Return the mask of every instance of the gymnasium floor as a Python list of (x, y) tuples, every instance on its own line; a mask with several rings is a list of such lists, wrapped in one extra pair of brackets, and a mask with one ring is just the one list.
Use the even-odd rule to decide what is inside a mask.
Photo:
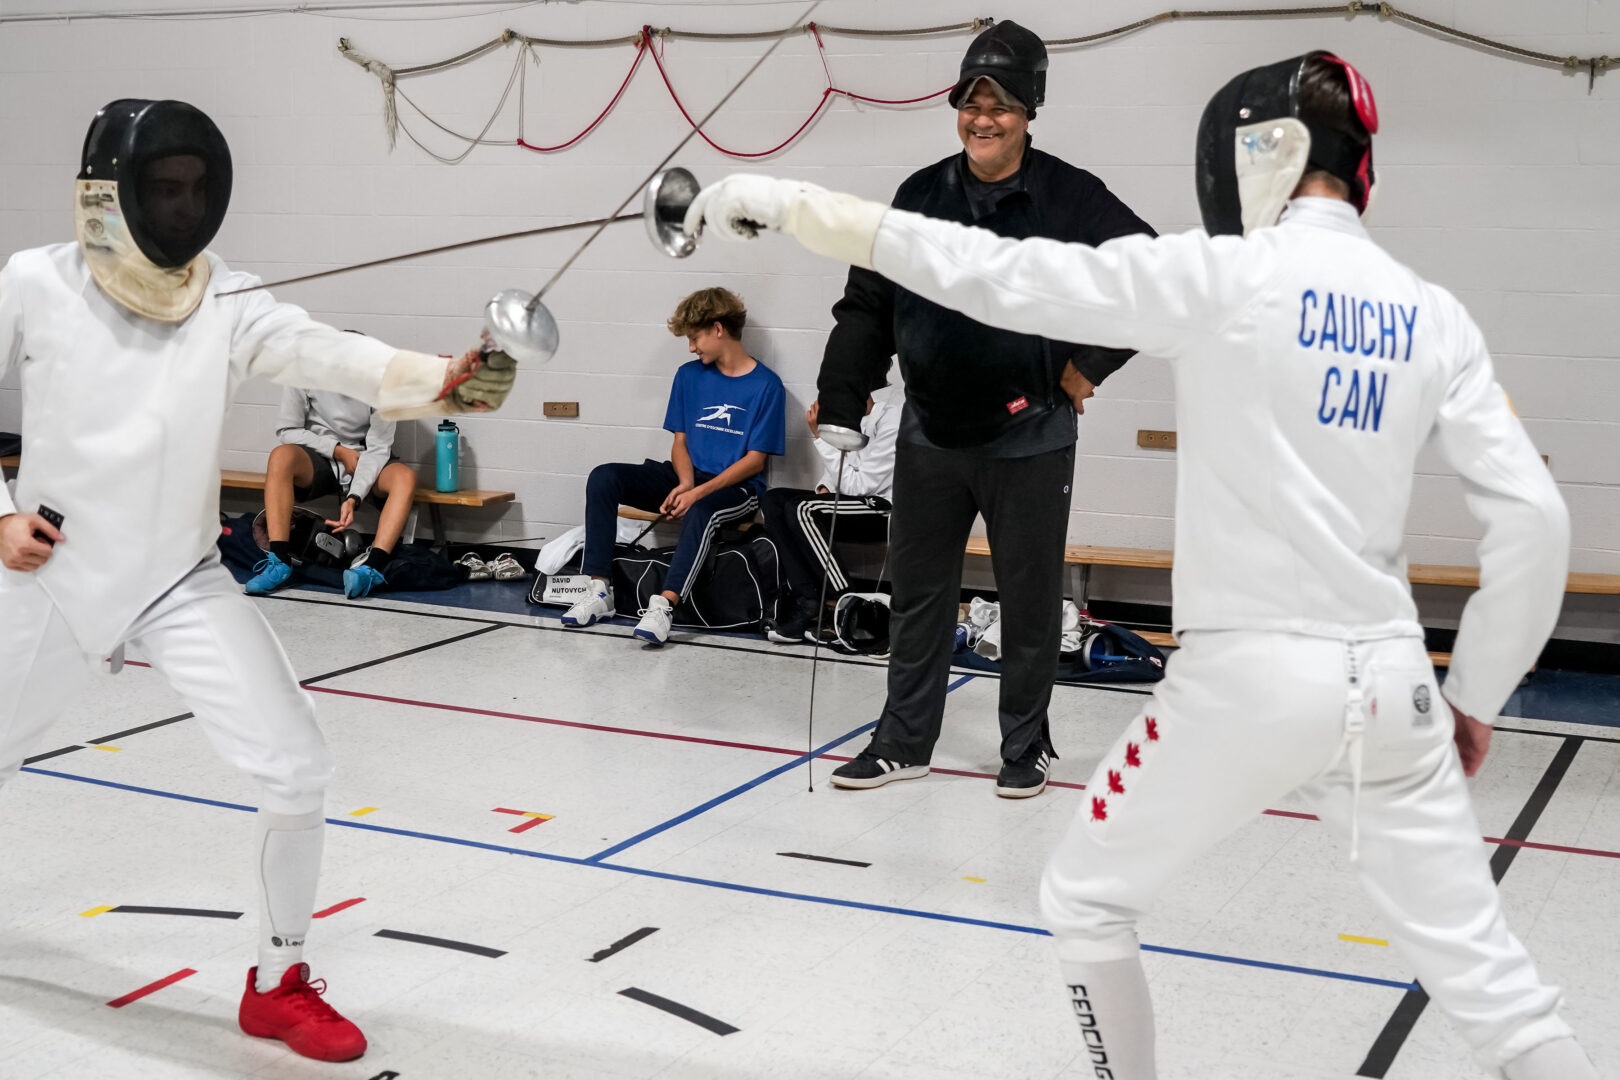
[[(662, 651), (630, 643), (623, 626), (568, 632), (516, 602), (460, 607), (295, 590), (259, 602), (314, 696), (341, 770), (331, 790), (325, 869), (309, 955), (337, 1005), (365, 1029), (372, 1047), (360, 1062), (326, 1066), (239, 1034), (234, 1021), (257, 916), (247, 877), (252, 785), (215, 759), (181, 704), (144, 666), (100, 678), (0, 801), (8, 864), (0, 985), (0, 1078), (99, 1078), (631, 1078), (1091, 1078), (1034, 907), (1042, 862), (1083, 797), (1076, 787), (1143, 701), (1141, 689), (1057, 687), (1052, 708), (1059, 786), (1028, 802), (994, 798), (996, 680), (964, 672), (955, 677), (934, 774), (871, 792), (838, 792), (825, 783), (837, 760), (804, 761), (808, 650), (731, 637), (680, 634)], [(1343, 849), (1316, 823), (1283, 804), (1232, 837), (1184, 877), (1142, 931), (1159, 1018), (1162, 1075), (1190, 1080), (1481, 1077), (1435, 1008), (1416, 1010), (1408, 973), (1358, 889)], [(1567, 996), (1567, 1014), (1603, 1073), (1620, 1072), (1620, 742), (1614, 729), (1551, 719), (1571, 712), (1556, 679), (1521, 698), (1473, 792), (1501, 877), (1512, 925)], [(883, 700), (884, 668), (869, 661), (823, 655), (814, 742), (830, 758), (858, 752)], [(109, 910), (123, 906), (190, 909), (171, 914)]]

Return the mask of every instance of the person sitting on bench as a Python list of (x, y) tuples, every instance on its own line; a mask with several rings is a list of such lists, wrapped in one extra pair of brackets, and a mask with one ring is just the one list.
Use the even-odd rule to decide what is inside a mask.
[(277, 434), (280, 442), (269, 455), (264, 492), (267, 530), (272, 548), (244, 589), (249, 595), (265, 595), (285, 585), (291, 576), (290, 534), (293, 505), (333, 494), (342, 496), (338, 518), (327, 522), (336, 532), (351, 528), (357, 502), (368, 497), (381, 508), (376, 538), (357, 563), (343, 572), (344, 594), (353, 600), (365, 596), (384, 581), (382, 571), (391, 557), (410, 512), (417, 479), (414, 469), (390, 457), (397, 424), (381, 418), (368, 404), (336, 392), (287, 388), (283, 394)]
[[(789, 594), (779, 599), (776, 619), (767, 619), (764, 628), (768, 640), (782, 644), (814, 641), (823, 577), (829, 604), (850, 587), (849, 580), (828, 541), (835, 503), (840, 521), (836, 539), (869, 542), (887, 540), (895, 457), (902, 405), (885, 392), (881, 403), (869, 394), (861, 430), (870, 440), (863, 449), (845, 454), (838, 500), (832, 495), (838, 475), (840, 453), (819, 438), (817, 406), (813, 404), (806, 418), (824, 469), (817, 489), (772, 488), (765, 493), (762, 506), (767, 536), (774, 542)], [(873, 393), (882, 392), (887, 382), (880, 382)]]
[(778, 375), (749, 355), (738, 338), (747, 318), (743, 302), (731, 291), (717, 287), (698, 291), (681, 300), (667, 325), (672, 335), (686, 338), (694, 358), (676, 371), (663, 426), (674, 435), (670, 461), (602, 464), (591, 471), (587, 485), (582, 572), (593, 577), (591, 593), (568, 609), (561, 620), (564, 627), (584, 627), (614, 615), (611, 573), (618, 507), (624, 504), (682, 521), (682, 529), (661, 593), (652, 595), (633, 636), (660, 647), (667, 639), (674, 606), (686, 597), (709, 552), (715, 532), (724, 524), (749, 520), (756, 514), (768, 455), (781, 455), (785, 449), (784, 386)]

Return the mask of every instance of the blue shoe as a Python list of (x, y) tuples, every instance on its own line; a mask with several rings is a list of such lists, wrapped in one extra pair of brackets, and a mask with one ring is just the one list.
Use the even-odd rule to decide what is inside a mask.
[(266, 595), (283, 586), (289, 581), (293, 568), (272, 553), (253, 567), (255, 575), (244, 585), (246, 594), (259, 596)]
[(356, 599), (364, 597), (380, 585), (384, 584), (385, 578), (379, 571), (369, 565), (362, 565), (344, 571), (343, 576), (344, 593), (347, 598)]

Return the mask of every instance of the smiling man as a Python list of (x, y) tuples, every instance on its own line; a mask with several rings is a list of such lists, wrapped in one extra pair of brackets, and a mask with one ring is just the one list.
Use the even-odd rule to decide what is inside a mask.
[[(977, 514), (986, 519), (1003, 619), (1003, 676), (1000, 686), (1001, 767), (996, 791), (1007, 798), (1041, 793), (1053, 751), (1046, 715), (1059, 651), (1063, 562), (1079, 415), (1095, 387), (1133, 355), (1130, 350), (1096, 348), (988, 327), (856, 267), (838, 304), (818, 381), (819, 420), (858, 429), (868, 394), (898, 354), (907, 395), (896, 449), (891, 534), (893, 616), (887, 701), (868, 749), (832, 774), (837, 787), (866, 788), (926, 774), (941, 727), (966, 540)], [(912, 174), (898, 189), (893, 207), (986, 229), (1011, 238), (1041, 237), (1097, 245), (1115, 237), (1153, 231), (1094, 176), (1034, 147), (1028, 129), (1044, 99), (1047, 57), (1039, 37), (1014, 22), (999, 22), (973, 40), (950, 98), (963, 151)]]

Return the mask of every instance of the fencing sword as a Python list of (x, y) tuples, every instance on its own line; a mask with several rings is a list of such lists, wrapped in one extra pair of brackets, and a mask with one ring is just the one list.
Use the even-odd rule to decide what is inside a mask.
[[(839, 451), (838, 466), (833, 489), (834, 500), (827, 538), (827, 549), (831, 558), (836, 558), (833, 545), (840, 508), (845, 461), (848, 452), (860, 450), (868, 444), (868, 437), (859, 431), (845, 426), (817, 423), (818, 437)], [(816, 683), (826, 610), (827, 590), (831, 572), (824, 568), (813, 647), (809, 697), (807, 713), (807, 750), (806, 754), (807, 790), (813, 792), (813, 764), (814, 754), (813, 725)]]
[[(692, 174), (683, 168), (665, 170), (671, 160), (691, 141), (789, 36), (784, 31), (724, 95), (653, 168), (532, 296), (516, 288), (500, 292), (485, 305), (486, 330), (503, 352), (518, 362), (544, 363), (555, 354), (560, 340), (555, 320), (542, 298), (616, 217), (640, 195), (643, 201), (643, 216), (653, 243), (672, 257), (685, 258), (697, 249), (697, 239), (686, 235), (678, 224), (700, 188)], [(813, 0), (792, 26), (802, 26), (823, 0)]]

